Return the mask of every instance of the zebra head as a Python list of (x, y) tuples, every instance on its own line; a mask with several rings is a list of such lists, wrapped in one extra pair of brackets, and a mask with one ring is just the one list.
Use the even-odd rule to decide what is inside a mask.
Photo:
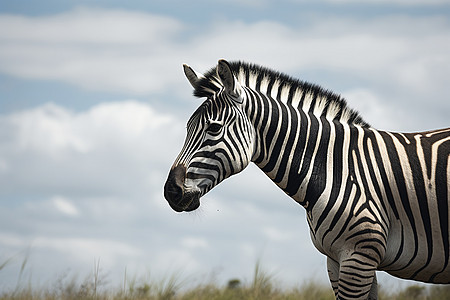
[(220, 60), (214, 71), (210, 71), (206, 77), (197, 75), (189, 66), (184, 65), (184, 71), (187, 78), (194, 88), (194, 95), (207, 98), (200, 107), (196, 110), (187, 123), (187, 134), (183, 148), (172, 166), (164, 187), (164, 195), (172, 208), (178, 212), (196, 210), (200, 205), (200, 198), (223, 180), (243, 170), (249, 163), (253, 154), (254, 130), (245, 112), (246, 95), (243, 88), (239, 83), (230, 66), (225, 60)]

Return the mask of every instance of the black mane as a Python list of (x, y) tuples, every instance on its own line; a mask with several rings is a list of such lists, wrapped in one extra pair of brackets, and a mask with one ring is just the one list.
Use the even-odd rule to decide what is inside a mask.
[[(348, 116), (348, 123), (355, 124), (365, 127), (370, 127), (370, 125), (364, 121), (358, 112), (348, 107), (346, 100), (339, 95), (331, 91), (324, 89), (318, 85), (299, 80), (283, 73), (264, 67), (254, 64), (247, 63), (239, 61), (229, 63), (234, 74), (241, 84), (250, 88), (256, 89), (250, 85), (251, 77), (258, 84), (264, 78), (268, 78), (272, 82), (278, 81), (281, 86), (286, 85), (294, 87), (307, 94), (315, 95), (315, 98), (320, 97), (326, 99), (324, 114), (330, 106), (338, 110), (337, 117), (339, 117), (345, 112)], [(220, 90), (222, 85), (216, 73), (216, 66), (209, 70), (201, 77), (197, 86), (194, 91), (194, 96), (203, 98), (208, 97)]]

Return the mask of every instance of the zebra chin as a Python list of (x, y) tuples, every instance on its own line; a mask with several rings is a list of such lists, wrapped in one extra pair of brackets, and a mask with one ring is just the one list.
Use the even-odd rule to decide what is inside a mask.
[(196, 210), (200, 205), (200, 193), (196, 192), (190, 192), (192, 193), (187, 193), (177, 202), (171, 202), (173, 201), (167, 199), (170, 206), (174, 211), (179, 212), (188, 212)]

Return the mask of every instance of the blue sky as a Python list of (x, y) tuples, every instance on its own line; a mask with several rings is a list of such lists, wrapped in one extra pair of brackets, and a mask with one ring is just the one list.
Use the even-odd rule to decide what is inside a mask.
[[(294, 1), (229, 1), (0, 1), (0, 263), (10, 261), (0, 272), (0, 290), (15, 287), (23, 260), (28, 255), (25, 280), (44, 285), (66, 273), (82, 278), (92, 272), (94, 261), (100, 260), (101, 271), (111, 284), (120, 286), (125, 270), (134, 276), (162, 276), (178, 271), (200, 282), (207, 275), (222, 283), (231, 278), (249, 279), (256, 261), (260, 258), (264, 267), (282, 282), (291, 285), (300, 284), (310, 277), (327, 283), (325, 258), (315, 250), (311, 243), (303, 209), (282, 193), (253, 166), (223, 183), (204, 197), (200, 210), (190, 214), (175, 214), (162, 197), (162, 188), (169, 169), (183, 143), (186, 120), (201, 102), (191, 96), (192, 91), (182, 72), (182, 64), (187, 63), (200, 72), (207, 70), (221, 58), (259, 63), (338, 92), (376, 128), (399, 131), (417, 131), (449, 126), (450, 104), (450, 1), (356, 1), (350, 0)], [(388, 287), (407, 283), (380, 273), (380, 282)]]

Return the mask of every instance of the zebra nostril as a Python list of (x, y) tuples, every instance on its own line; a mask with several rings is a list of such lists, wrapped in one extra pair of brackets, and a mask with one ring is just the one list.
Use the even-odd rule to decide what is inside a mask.
[(183, 189), (179, 186), (176, 183), (176, 182), (169, 180), (167, 180), (167, 181), (164, 188), (164, 195), (166, 199), (167, 200), (171, 202), (178, 202), (181, 200), (183, 193)]
[(169, 202), (173, 203), (177, 203), (182, 200), (183, 194), (183, 186), (185, 177), (185, 173), (186, 169), (184, 166), (178, 166), (171, 169), (164, 187), (164, 196)]

